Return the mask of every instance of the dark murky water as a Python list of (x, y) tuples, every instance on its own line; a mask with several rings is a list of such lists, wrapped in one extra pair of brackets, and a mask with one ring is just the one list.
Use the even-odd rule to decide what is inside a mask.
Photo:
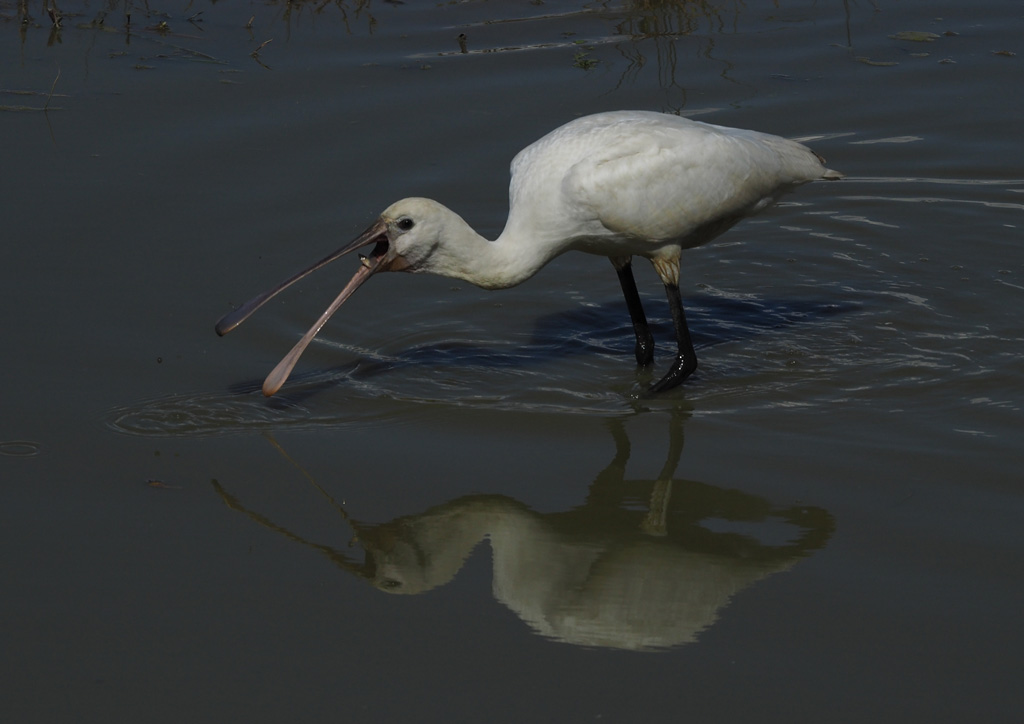
[[(6, 550), (3, 698), (15, 721), (640, 721), (1016, 721), (1024, 603), (1020, 423), (1024, 390), (1019, 311), (1024, 286), (1021, 58), (1024, 9), (1009, 0), (939, 7), (932, 3), (525, 3), (62, 4), (58, 31), (41, 3), (0, 2), (0, 154), (4, 242), (0, 525)], [(265, 401), (258, 384), (336, 293), (355, 263), (343, 261), (304, 281), (223, 340), (211, 328), (222, 313), (359, 233), (390, 201), (410, 194), (437, 197), (491, 238), (504, 226), (509, 160), (524, 145), (576, 115), (618, 108), (655, 109), (807, 139), (847, 180), (803, 187), (780, 205), (683, 258), (682, 290), (702, 367), (685, 387), (655, 400), (637, 397), (650, 375), (633, 368), (629, 322), (608, 262), (570, 253), (512, 291), (488, 292), (448, 280), (390, 274), (369, 282), (324, 329), (280, 397)], [(664, 365), (672, 329), (655, 275), (636, 265)]]

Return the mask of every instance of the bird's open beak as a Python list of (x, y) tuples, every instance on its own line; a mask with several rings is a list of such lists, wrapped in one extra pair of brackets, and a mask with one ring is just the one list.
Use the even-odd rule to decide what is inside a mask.
[(360, 255), (361, 264), (358, 270), (332, 303), (299, 341), (266, 378), (263, 387), (263, 394), (270, 397), (282, 387), (303, 352), (322, 327), (344, 302), (368, 279), (375, 273), (392, 267), (401, 268), (402, 262), (401, 257), (396, 257), (389, 244), (386, 221), (382, 218), (352, 241), (308, 268), (292, 276), (271, 289), (255, 297), (221, 319), (215, 326), (217, 334), (223, 336), (239, 325), (264, 304), (279, 293), (304, 277), (338, 258), (359, 248), (374, 244), (374, 248), (368, 256)]

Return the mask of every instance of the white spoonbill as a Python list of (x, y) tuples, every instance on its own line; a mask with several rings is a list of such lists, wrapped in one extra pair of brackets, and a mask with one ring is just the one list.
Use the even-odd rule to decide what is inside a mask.
[(680, 250), (708, 242), (745, 217), (760, 211), (793, 187), (817, 179), (841, 179), (843, 174), (826, 168), (822, 158), (803, 145), (774, 135), (713, 125), (666, 114), (640, 110), (597, 113), (567, 123), (519, 152), (511, 163), (510, 210), (504, 231), (492, 242), (479, 235), (459, 216), (433, 199), (405, 198), (389, 206), (374, 224), (350, 243), (223, 317), (215, 327), (219, 336), (231, 331), (268, 300), (309, 273), (358, 248), (374, 245), (368, 256), (360, 255), (361, 266), (329, 307), (264, 381), (263, 393), (270, 397), (282, 387), (305, 348), (326, 322), (357, 288), (378, 271), (426, 272), (464, 280), (486, 289), (504, 289), (520, 284), (561, 253), (576, 250), (609, 257), (618, 274), (636, 337), (635, 356), (639, 366), (653, 361), (654, 344), (632, 273), (631, 258), (647, 257), (666, 288), (679, 350), (667, 373), (649, 389), (656, 393), (677, 386), (698, 367), (686, 321), (678, 285)]

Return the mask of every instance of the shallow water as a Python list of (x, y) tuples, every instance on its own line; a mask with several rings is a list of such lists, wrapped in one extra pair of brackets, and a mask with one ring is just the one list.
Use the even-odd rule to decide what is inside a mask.
[[(3, 698), (15, 720), (564, 721), (1016, 721), (1024, 601), (1020, 429), (1024, 379), (1018, 311), (1024, 284), (1021, 60), (1024, 11), (1008, 0), (950, 6), (884, 0), (873, 3), (661, 3), (594, 5), (512, 3), (62, 4), (62, 29), (53, 31), (42, 4), (0, 3), (0, 146), (4, 247), (0, 520), (7, 552)], [(702, 367), (683, 388), (653, 399), (639, 395), (653, 373), (634, 369), (630, 325), (609, 263), (570, 253), (518, 288), (491, 293), (445, 279), (388, 274), (365, 285), (326, 327), (279, 398), (259, 394), (260, 381), (329, 302), (354, 266), (344, 259), (295, 286), (223, 340), (212, 331), (218, 316), (358, 234), (394, 198), (435, 196), (492, 238), (505, 222), (509, 159), (526, 144), (576, 115), (619, 108), (652, 108), (808, 140), (846, 180), (803, 187), (774, 208), (684, 256), (681, 287)], [(638, 280), (665, 365), (672, 329), (656, 276), (637, 263)]]

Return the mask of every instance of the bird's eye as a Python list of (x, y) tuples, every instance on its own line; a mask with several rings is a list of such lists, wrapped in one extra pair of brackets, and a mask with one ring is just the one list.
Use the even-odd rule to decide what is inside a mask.
[(397, 226), (401, 231), (407, 231), (414, 227), (414, 221), (408, 217), (404, 217), (397, 222)]

